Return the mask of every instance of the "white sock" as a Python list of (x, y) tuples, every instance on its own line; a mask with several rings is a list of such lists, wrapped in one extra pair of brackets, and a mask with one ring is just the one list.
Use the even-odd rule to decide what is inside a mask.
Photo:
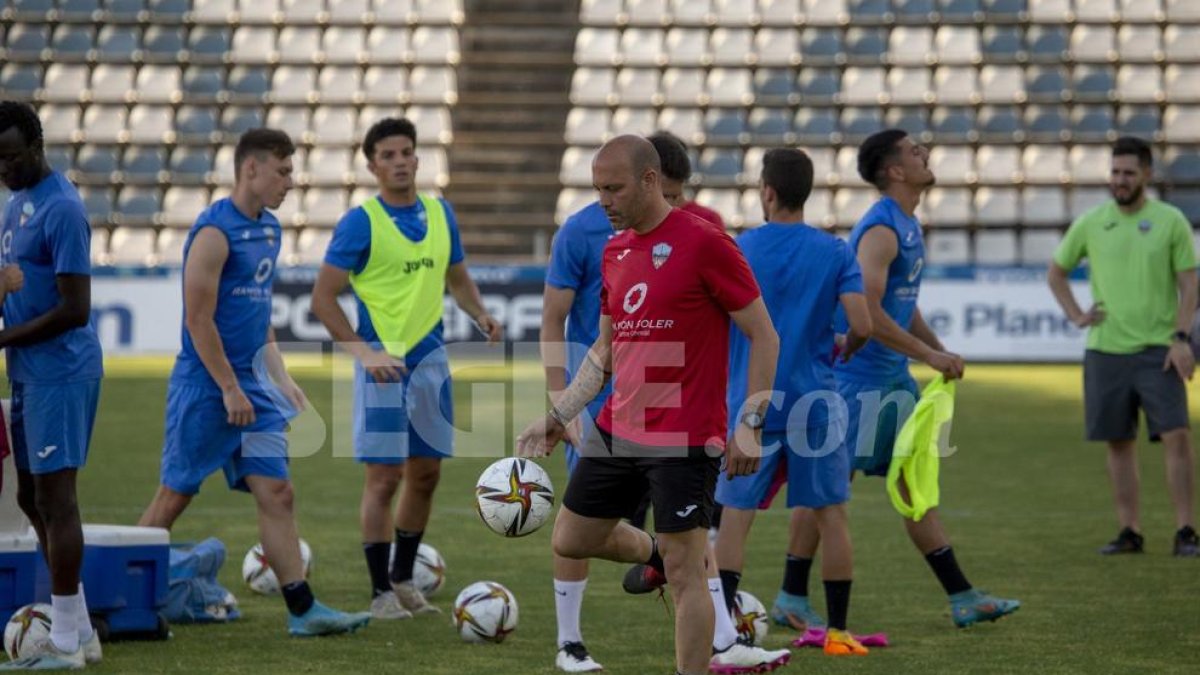
[(50, 639), (58, 650), (68, 653), (74, 653), (79, 649), (78, 614), (81, 596), (77, 593), (69, 596), (52, 595), (51, 628)]
[(739, 637), (731, 614), (726, 607), (722, 583), (720, 577), (713, 577), (708, 579), (708, 587), (714, 608), (715, 618), (713, 646), (718, 652), (729, 648)]
[(92, 637), (94, 631), (91, 625), (85, 597), (83, 585), (81, 581), (78, 587), (78, 628), (79, 640), (81, 644), (88, 642)]
[(575, 581), (565, 581), (554, 579), (555, 600), (558, 634), (557, 643), (559, 647), (568, 642), (582, 642), (580, 626), (580, 619), (583, 594), (587, 584), (587, 580)]

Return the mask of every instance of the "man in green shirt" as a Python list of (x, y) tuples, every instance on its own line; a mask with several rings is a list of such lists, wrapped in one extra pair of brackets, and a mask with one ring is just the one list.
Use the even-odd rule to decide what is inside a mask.
[[(1193, 454), (1187, 404), (1186, 381), (1192, 377), (1195, 364), (1189, 333), (1197, 300), (1196, 262), (1190, 224), (1178, 209), (1144, 194), (1152, 175), (1151, 146), (1139, 139), (1124, 136), (1114, 144), (1109, 187), (1113, 199), (1083, 214), (1070, 226), (1049, 267), (1048, 280), (1052, 293), (1072, 323), (1089, 329), (1084, 364), (1084, 403), (1088, 439), (1108, 444), (1108, 466), (1121, 530), (1116, 539), (1101, 549), (1102, 554), (1139, 553), (1144, 550), (1138, 515), (1139, 481), (1135, 451), (1138, 408), (1145, 412), (1151, 441), (1161, 440), (1165, 447), (1168, 482), (1177, 520), (1174, 554), (1186, 557), (1200, 556), (1200, 541), (1193, 526)], [(1068, 273), (1087, 257), (1093, 306), (1085, 312), (1078, 305), (1068, 283)]]

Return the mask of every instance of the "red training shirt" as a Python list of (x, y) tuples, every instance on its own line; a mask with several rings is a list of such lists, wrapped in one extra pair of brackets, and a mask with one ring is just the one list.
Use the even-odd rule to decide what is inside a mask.
[(680, 210), (697, 216), (719, 227), (723, 230), (725, 229), (725, 224), (720, 214), (714, 210), (701, 205), (694, 201), (689, 201), (679, 207)]
[(601, 314), (612, 318), (613, 392), (597, 419), (599, 427), (617, 438), (653, 447), (713, 446), (724, 448), (727, 428), (726, 397), (729, 353), (730, 313), (744, 308), (760, 296), (758, 285), (740, 249), (729, 236), (702, 219), (674, 208), (658, 227), (643, 236), (627, 229), (611, 238), (604, 249), (602, 267)]

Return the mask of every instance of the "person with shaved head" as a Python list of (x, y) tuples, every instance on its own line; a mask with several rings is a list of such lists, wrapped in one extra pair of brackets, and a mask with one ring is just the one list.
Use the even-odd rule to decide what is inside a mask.
[[(592, 163), (593, 181), (600, 203), (616, 233), (603, 252), (599, 333), (569, 387), (557, 397), (547, 416), (534, 420), (517, 438), (517, 453), (526, 457), (546, 456), (564, 437), (568, 425), (611, 378), (613, 391), (596, 420), (597, 431), (584, 442), (576, 470), (572, 473), (552, 537), (555, 554), (574, 559), (596, 558), (642, 564), (643, 578), (631, 582), (648, 587), (673, 585), (676, 673), (695, 675), (709, 671), (715, 617), (706, 582), (705, 558), (715, 483), (722, 466), (731, 477), (753, 473), (759, 464), (762, 418), (774, 378), (779, 342), (752, 273), (732, 238), (697, 217), (671, 207), (662, 196), (660, 159), (652, 144), (638, 136), (619, 136), (600, 148)], [(730, 320), (748, 337), (750, 348), (745, 402), (736, 417), (739, 425), (727, 444), (726, 397)], [(657, 537), (621, 521), (649, 489)], [(762, 670), (786, 663), (786, 653), (773, 663), (752, 665)]]

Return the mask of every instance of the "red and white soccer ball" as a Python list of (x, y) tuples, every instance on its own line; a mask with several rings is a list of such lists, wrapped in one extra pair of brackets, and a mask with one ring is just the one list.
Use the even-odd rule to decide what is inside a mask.
[(461, 638), (468, 643), (500, 643), (516, 629), (518, 621), (518, 607), (516, 599), (509, 590), (499, 583), (491, 581), (480, 581), (472, 584), (461, 591), (455, 599), (452, 617), (453, 622)]
[[(413, 584), (426, 598), (432, 597), (444, 586), (446, 565), (440, 553), (429, 544), (421, 543), (418, 548), (413, 570)], [(389, 553), (389, 575), (395, 555), (395, 545), (393, 541)]]
[[(272, 595), (280, 592), (280, 584), (274, 572), (266, 560), (262, 545), (258, 542), (245, 555), (242, 566), (242, 575), (245, 582), (252, 591), (263, 595)], [(312, 564), (312, 549), (304, 539), (300, 539), (299, 544), (305, 579), (309, 577)]]
[(536, 531), (550, 519), (554, 501), (554, 491), (549, 475), (536, 463), (527, 459), (509, 457), (496, 461), (481, 474), (476, 486), (476, 507), (481, 518), (492, 531), (508, 537), (521, 537)]
[(767, 610), (761, 601), (751, 594), (745, 591), (739, 590), (735, 596), (735, 625), (740, 637), (749, 641), (756, 646), (761, 646), (768, 632), (770, 622)]
[(4, 634), (4, 648), (10, 658), (14, 660), (33, 655), (33, 647), (49, 638), (51, 627), (51, 605), (42, 603), (24, 605), (12, 615), (5, 627)]

